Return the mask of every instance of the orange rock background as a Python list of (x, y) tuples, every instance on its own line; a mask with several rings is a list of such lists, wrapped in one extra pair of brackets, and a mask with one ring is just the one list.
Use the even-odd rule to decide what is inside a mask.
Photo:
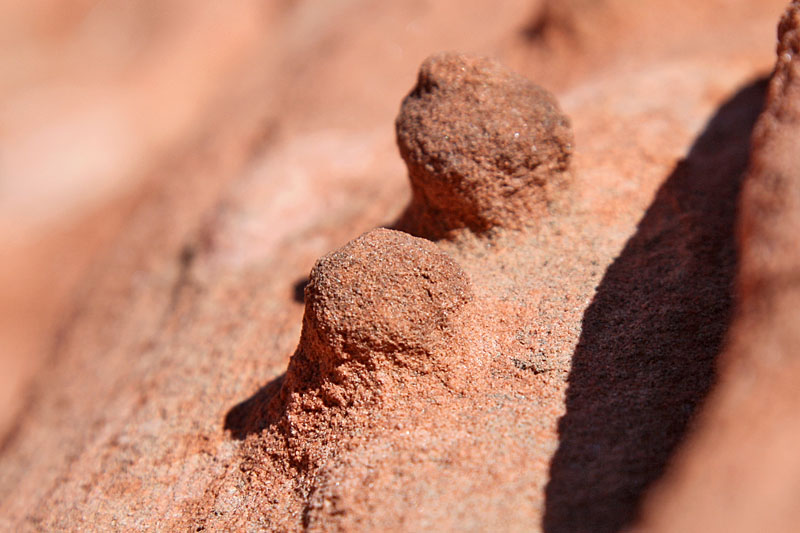
[[(43, 0), (0, 6), (0, 356), (0, 525), (23, 530), (222, 528), (263, 528), (266, 506), (286, 506), (270, 515), (288, 529), (450, 528), (565, 531), (612, 530), (631, 524), (651, 487), (659, 486), (642, 515), (644, 530), (744, 531), (765, 524), (770, 531), (791, 531), (794, 433), (790, 432), (796, 371), (773, 389), (773, 371), (738, 370), (718, 377), (718, 356), (729, 337), (738, 351), (791, 352), (792, 340), (767, 332), (755, 348), (726, 332), (733, 315), (738, 258), (751, 257), (751, 269), (766, 270), (735, 243), (739, 183), (747, 168), (751, 131), (764, 97), (764, 79), (775, 65), (775, 33), (786, 1), (598, 1), (336, 2), (54, 2)], [(565, 210), (524, 241), (501, 240), (494, 251), (440, 244), (470, 274), (485, 311), (475, 324), (506, 354), (548, 341), (532, 362), (545, 371), (515, 370), (498, 357), (493, 376), (504, 376), (468, 407), (442, 408), (441, 428), (420, 418), (418, 442), (389, 433), (323, 472), (332, 482), (316, 496), (294, 496), (291, 477), (274, 471), (255, 433), (238, 435), (225, 416), (283, 372), (299, 338), (302, 310), (298, 290), (316, 259), (372, 228), (394, 222), (410, 199), (405, 169), (395, 146), (393, 121), (424, 57), (443, 49), (491, 55), (555, 94), (575, 130), (574, 180)], [(405, 471), (420, 492), (408, 496), (378, 467), (376, 501), (354, 497), (363, 487), (362, 455), (387, 463), (418, 456), (421, 466)], [(789, 304), (777, 301), (733, 321), (742, 330), (772, 324), (790, 331)], [(758, 404), (721, 400), (738, 372), (757, 381)], [(767, 438), (771, 460), (729, 475), (726, 461), (746, 462)], [(324, 503), (339, 480), (345, 484), (341, 515), (331, 515)], [(500, 412), (485, 442), (479, 439), (483, 408)], [(757, 161), (765, 169), (794, 146), (788, 141)], [(710, 390), (712, 404), (699, 418), (696, 441), (692, 415)], [(736, 422), (738, 414), (754, 431), (742, 457), (735, 443), (751, 432)], [(716, 498), (727, 486), (739, 503), (732, 512)], [(281, 505), (258, 499), (262, 487), (271, 485)], [(630, 457), (637, 435), (644, 441), (642, 456)], [(733, 427), (710, 438), (701, 427)], [(643, 361), (656, 361), (658, 372), (638, 371)], [(572, 472), (591, 452), (600, 459)], [(417, 443), (429, 441), (432, 452), (418, 453)], [(397, 445), (396, 458), (380, 446)]]

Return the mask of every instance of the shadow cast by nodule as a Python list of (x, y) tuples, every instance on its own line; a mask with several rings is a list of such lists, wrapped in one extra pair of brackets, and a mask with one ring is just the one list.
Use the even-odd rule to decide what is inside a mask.
[(583, 318), (581, 338), (573, 356), (566, 397), (566, 412), (559, 423), (559, 446), (552, 461), (545, 499), (544, 529), (547, 533), (572, 532), (616, 532), (633, 521), (644, 493), (662, 474), (677, 445), (683, 440), (693, 415), (713, 384), (715, 359), (720, 352), (732, 312), (737, 252), (734, 232), (739, 191), (747, 163), (752, 128), (762, 108), (767, 80), (760, 80), (741, 89), (717, 110), (685, 159), (678, 164), (662, 186), (619, 257), (611, 264)]
[(285, 376), (285, 372), (263, 386), (250, 397), (234, 406), (227, 412), (224, 423), (224, 429), (231, 432), (231, 436), (237, 440), (244, 440), (248, 435), (259, 433), (269, 425), (270, 419), (268, 408), (272, 400), (280, 392)]

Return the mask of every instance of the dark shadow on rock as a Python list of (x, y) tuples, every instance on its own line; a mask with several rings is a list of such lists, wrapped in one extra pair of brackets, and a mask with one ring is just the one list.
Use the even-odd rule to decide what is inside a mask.
[(558, 0), (554, 1), (550, 0), (545, 2), (538, 8), (536, 12), (520, 30), (519, 34), (524, 40), (530, 44), (546, 44), (548, 38), (551, 34), (558, 33), (562, 35), (571, 37), (575, 35), (574, 23), (571, 16), (577, 6), (569, 6), (564, 0)]
[(293, 285), (292, 289), (293, 293), (293, 298), (295, 302), (300, 303), (305, 303), (305, 287), (309, 284), (309, 280), (308, 276), (304, 276), (296, 281)]
[(231, 408), (225, 416), (224, 429), (230, 432), (232, 437), (237, 440), (244, 440), (248, 435), (259, 433), (269, 425), (270, 419), (268, 408), (272, 399), (280, 392), (285, 376), (285, 372), (269, 382), (258, 390), (255, 394)]
[(583, 318), (581, 338), (574, 354), (566, 398), (566, 411), (558, 426), (560, 444), (551, 464), (543, 524), (545, 532), (617, 532), (635, 518), (644, 491), (662, 474), (672, 454), (685, 435), (692, 416), (713, 384), (715, 359), (721, 349), (732, 311), (732, 291), (737, 255), (734, 233), (739, 190), (748, 159), (751, 130), (764, 102), (766, 79), (744, 87), (717, 111), (684, 160), (679, 163), (663, 185), (619, 257), (611, 264)]

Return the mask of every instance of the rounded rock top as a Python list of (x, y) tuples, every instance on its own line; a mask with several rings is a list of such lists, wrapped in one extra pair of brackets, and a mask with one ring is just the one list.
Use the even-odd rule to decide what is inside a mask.
[(311, 328), (324, 346), (341, 356), (354, 357), (371, 353), (431, 353), (447, 339), (458, 311), (472, 299), (471, 283), (467, 275), (455, 261), (431, 242), (395, 230), (377, 229), (367, 233), (320, 259), (312, 270), (306, 292), (306, 327)]
[(555, 99), (550, 93), (491, 59), (443, 52), (426, 59), (420, 69), (416, 86), (403, 102), (396, 123), (397, 143), (408, 168), (418, 216), (438, 219), (435, 225), (445, 231), (462, 227), (481, 232), (495, 226), (510, 227), (524, 225), (525, 219), (545, 209), (556, 189), (564, 182), (572, 152), (573, 136), (568, 118), (561, 112)]

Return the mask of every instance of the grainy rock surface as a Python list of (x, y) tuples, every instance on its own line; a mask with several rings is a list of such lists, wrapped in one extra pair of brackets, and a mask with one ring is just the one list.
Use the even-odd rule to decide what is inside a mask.
[[(620, 531), (627, 526), (666, 531), (792, 530), (797, 521), (791, 486), (797, 480), (795, 248), (789, 248), (795, 225), (796, 5), (782, 24), (782, 44), (749, 164), (750, 140), (774, 60), (774, 30), (785, 0), (620, 0), (373, 2), (233, 4), (198, 11), (178, 2), (144, 3), (134, 18), (119, 2), (49, 6), (40, 17), (22, 7), (2, 18), (33, 67), (0, 53), (8, 78), (0, 111), (3, 146), (36, 147), (15, 152), (13, 184), (38, 183), (33, 196), (3, 196), (29, 214), (48, 213), (38, 230), (5, 223), (0, 276), (4, 309), (25, 309), (0, 321), (9, 349), (2, 378), (26, 395), (7, 405), (0, 457), (0, 529), (27, 531), (122, 530), (298, 530)], [(101, 173), (129, 186), (78, 206), (34, 178), (51, 164), (68, 165), (72, 180)], [(547, 156), (516, 150), (515, 133), (547, 146)], [(418, 80), (431, 92), (412, 91), (393, 131), (398, 105)], [(470, 142), (469, 122), (482, 124), (488, 134)], [(448, 146), (437, 134), (450, 128), (460, 142)], [(454, 171), (445, 178), (424, 166), (433, 162)], [(131, 46), (141, 34), (151, 36), (149, 49)], [(50, 50), (67, 50), (58, 61), (42, 61)], [(380, 226), (405, 228), (418, 236), (383, 230)]]
[(567, 171), (573, 147), (573, 137), (568, 120), (560, 110), (552, 95), (518, 74), (511, 72), (491, 59), (446, 53), (427, 58), (421, 66), (416, 86), (403, 102), (396, 124), (398, 147), (408, 167), (413, 196), (404, 225), (430, 237), (440, 237), (464, 228), (480, 234), (496, 227), (517, 228), (533, 225), (543, 216), (568, 181)]
[[(306, 310), (304, 337), (308, 349), (329, 353), (334, 361), (346, 353), (351, 357), (369, 357), (374, 354), (419, 356), (422, 369), (424, 361), (455, 341), (452, 331), (456, 317), (462, 307), (472, 299), (471, 285), (467, 276), (457, 264), (431, 242), (391, 230), (375, 230), (353, 241), (341, 249), (322, 258), (312, 269), (305, 296)], [(413, 368), (418, 365), (409, 360), (402, 364)]]

